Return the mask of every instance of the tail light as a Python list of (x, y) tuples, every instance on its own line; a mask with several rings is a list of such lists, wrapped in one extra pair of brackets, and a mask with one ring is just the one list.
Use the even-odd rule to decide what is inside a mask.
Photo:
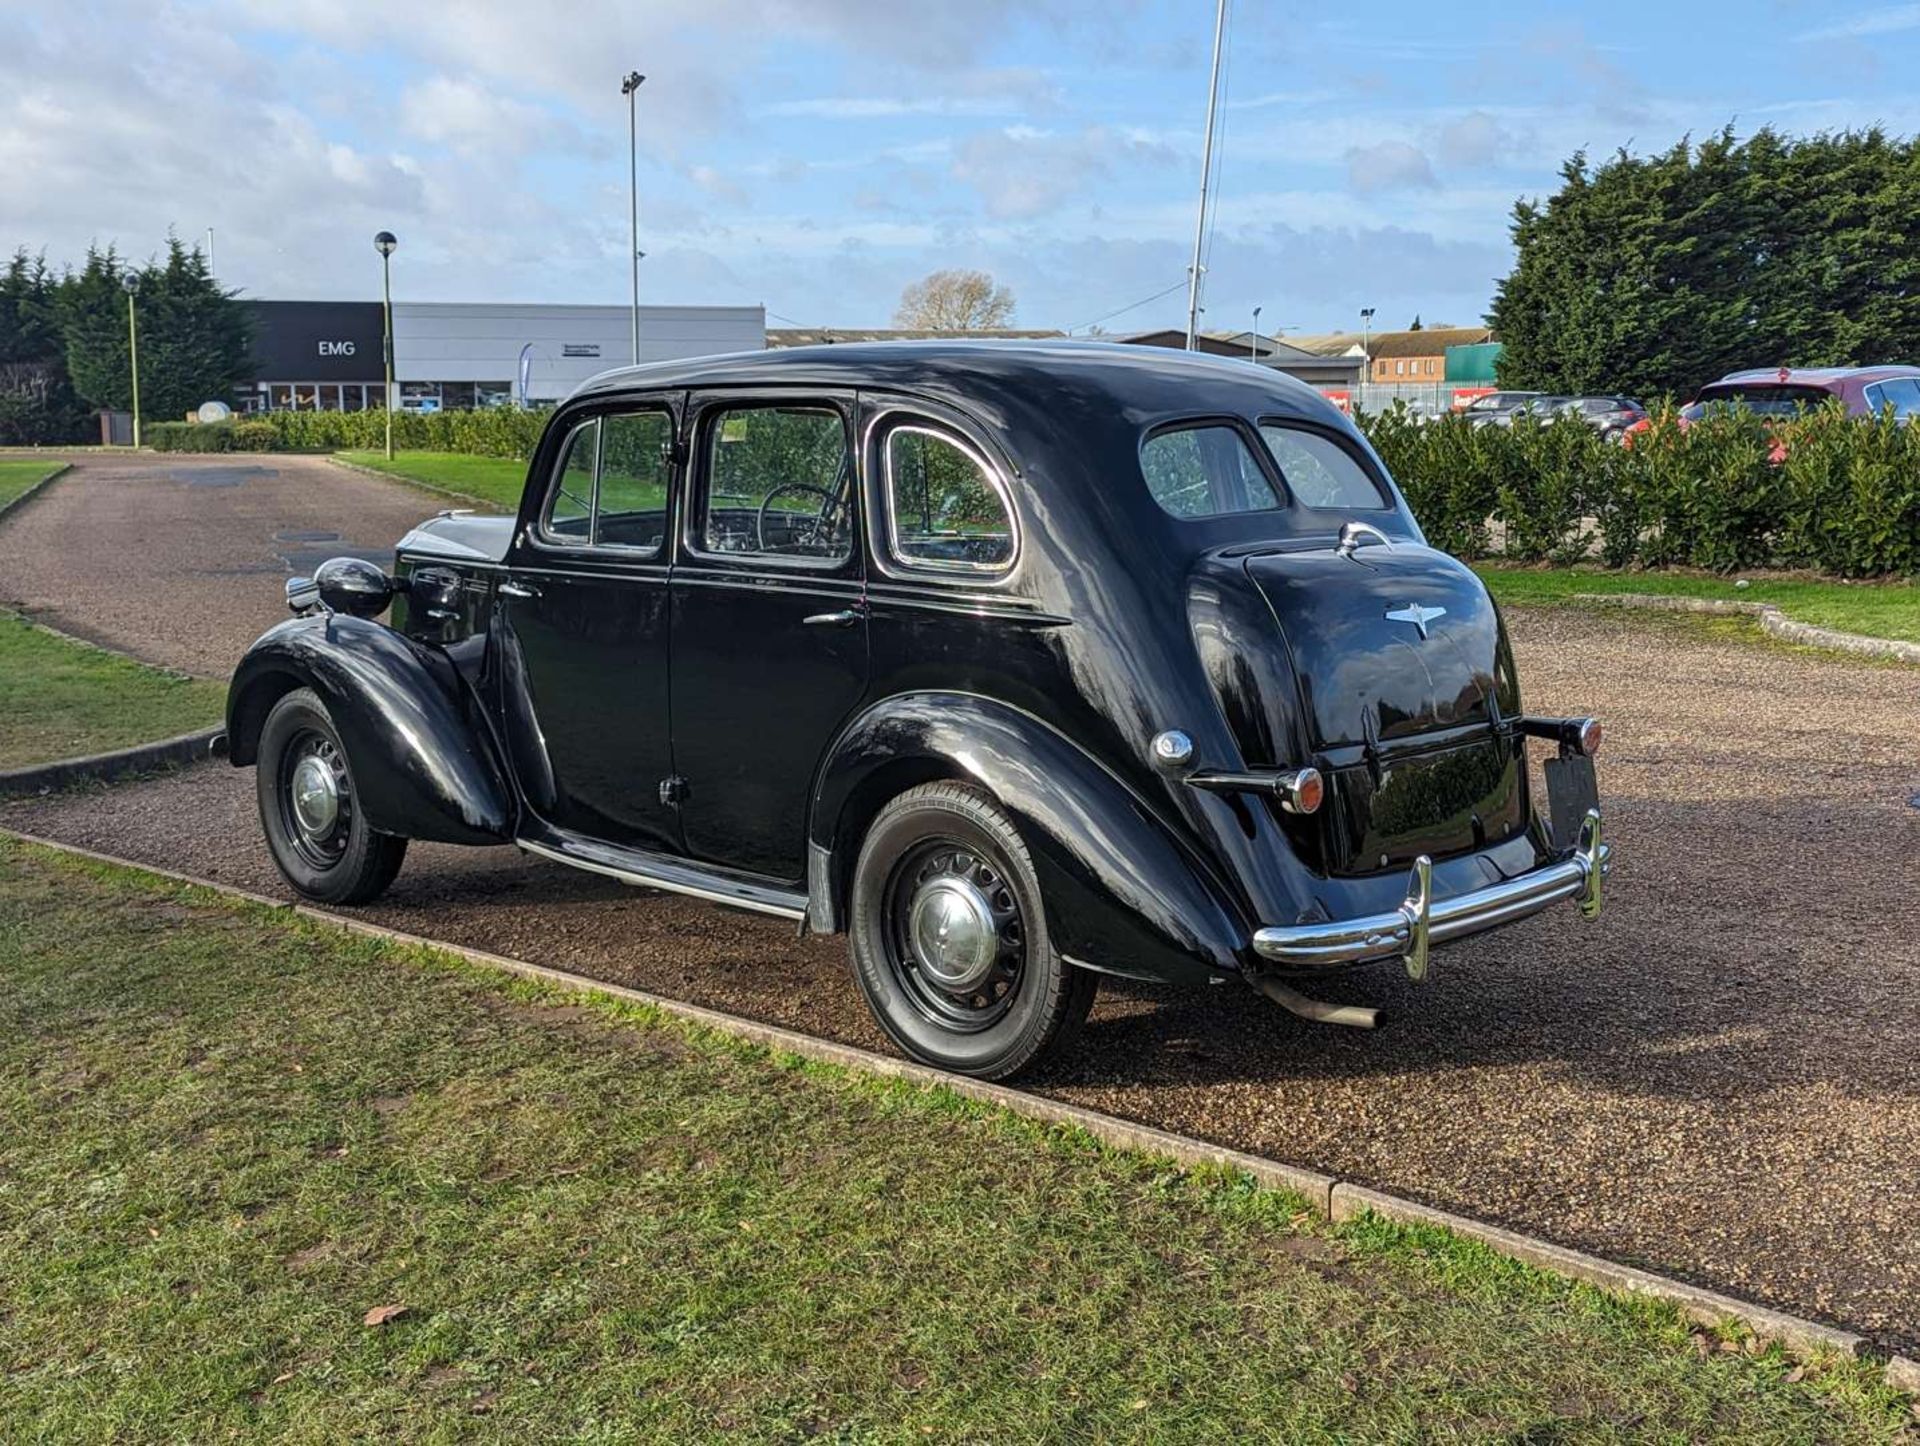
[(1283, 811), (1301, 815), (1311, 815), (1318, 810), (1324, 799), (1324, 781), (1320, 771), (1307, 766), (1288, 775), (1283, 774), (1277, 790)]

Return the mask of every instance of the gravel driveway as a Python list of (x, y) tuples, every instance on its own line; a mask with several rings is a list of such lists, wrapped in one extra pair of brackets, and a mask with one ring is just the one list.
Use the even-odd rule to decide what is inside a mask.
[(0, 603), (149, 662), (224, 680), (253, 639), (286, 616), (283, 579), (345, 552), (390, 561), (393, 545), (410, 527), (447, 505), (427, 493), (359, 474), (313, 456), (78, 455), (73, 470), (0, 524)]
[[(1389, 966), (1321, 991), (1387, 1007), (1387, 1026), (1371, 1035), (1306, 1024), (1232, 984), (1194, 992), (1108, 983), (1082, 1044), (1036, 1087), (1066, 1099), (1353, 1179), (1852, 1327), (1910, 1351), (1920, 1344), (1920, 817), (1919, 671), (1846, 664), (1729, 641), (1662, 618), (1549, 610), (1512, 617), (1529, 704), (1540, 711), (1598, 710), (1610, 724), (1600, 778), (1619, 859), (1605, 919), (1584, 927), (1570, 907), (1436, 955), (1433, 980), (1418, 988)], [(879, 1049), (885, 1047), (851, 987), (840, 941), (794, 940), (790, 926), (622, 886), (506, 851), (420, 846), (373, 917), (403, 928), (564, 967)], [(0, 823), (282, 894), (253, 817), (252, 774), (217, 765), (154, 782), (0, 808)]]

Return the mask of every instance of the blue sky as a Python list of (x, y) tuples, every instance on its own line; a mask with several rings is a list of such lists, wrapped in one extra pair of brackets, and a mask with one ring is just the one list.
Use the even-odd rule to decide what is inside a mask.
[[(581, 0), (405, 6), (389, 0), (210, 0), (190, 6), (85, 0), (0, 14), (0, 241), (76, 258), (91, 239), (144, 255), (173, 227), (190, 241), (213, 225), (221, 277), (251, 296), (377, 296), (373, 230), (397, 231), (396, 289), (414, 299), (625, 301), (626, 112), (618, 81), (629, 67), (649, 74), (640, 103), (643, 298), (663, 302), (759, 302), (796, 325), (884, 326), (905, 283), (942, 265), (986, 268), (1015, 291), (1020, 325), (1130, 329), (1179, 324), (1198, 181), (1212, 0)], [(1366, 304), (1387, 324), (1477, 321), (1508, 262), (1507, 218), (1516, 197), (1545, 193), (1571, 151), (1654, 150), (1729, 123), (1799, 132), (1879, 123), (1904, 135), (1920, 128), (1920, 3), (1752, 3), (1460, 6), (1234, 0), (1205, 300), (1210, 327), (1297, 330), (1347, 328)]]

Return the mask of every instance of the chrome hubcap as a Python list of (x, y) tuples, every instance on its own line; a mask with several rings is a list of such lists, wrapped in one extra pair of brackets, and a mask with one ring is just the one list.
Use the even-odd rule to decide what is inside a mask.
[(311, 837), (323, 838), (331, 832), (339, 818), (340, 800), (337, 780), (327, 761), (310, 753), (295, 766), (289, 789), (293, 811), (300, 828)]
[(908, 930), (914, 953), (926, 973), (941, 987), (958, 993), (974, 989), (986, 981), (999, 957), (1000, 941), (992, 907), (982, 891), (968, 879), (942, 875), (921, 887), (910, 904)]

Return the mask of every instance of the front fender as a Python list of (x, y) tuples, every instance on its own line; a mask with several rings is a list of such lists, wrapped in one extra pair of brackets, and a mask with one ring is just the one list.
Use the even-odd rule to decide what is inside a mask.
[(1032, 854), (1044, 896), (1050, 934), (1059, 951), (1100, 971), (1188, 983), (1239, 970), (1249, 933), (1206, 864), (1113, 773), (1050, 726), (1001, 702), (968, 694), (922, 693), (888, 698), (858, 716), (842, 734), (822, 767), (810, 815), (809, 886), (815, 928), (842, 928), (853, 868), (869, 821), (888, 800), (915, 784), (943, 777), (971, 781), (990, 794), (1009, 815)]
[(237, 669), (228, 694), (229, 757), (238, 766), (255, 763), (265, 717), (280, 697), (300, 686), (311, 687), (325, 703), (346, 749), (361, 807), (374, 829), (411, 838), (468, 844), (506, 843), (513, 836), (513, 812), (504, 776), (460, 679), (446, 656), (376, 622), (341, 614), (296, 617), (271, 629), (250, 648)]

